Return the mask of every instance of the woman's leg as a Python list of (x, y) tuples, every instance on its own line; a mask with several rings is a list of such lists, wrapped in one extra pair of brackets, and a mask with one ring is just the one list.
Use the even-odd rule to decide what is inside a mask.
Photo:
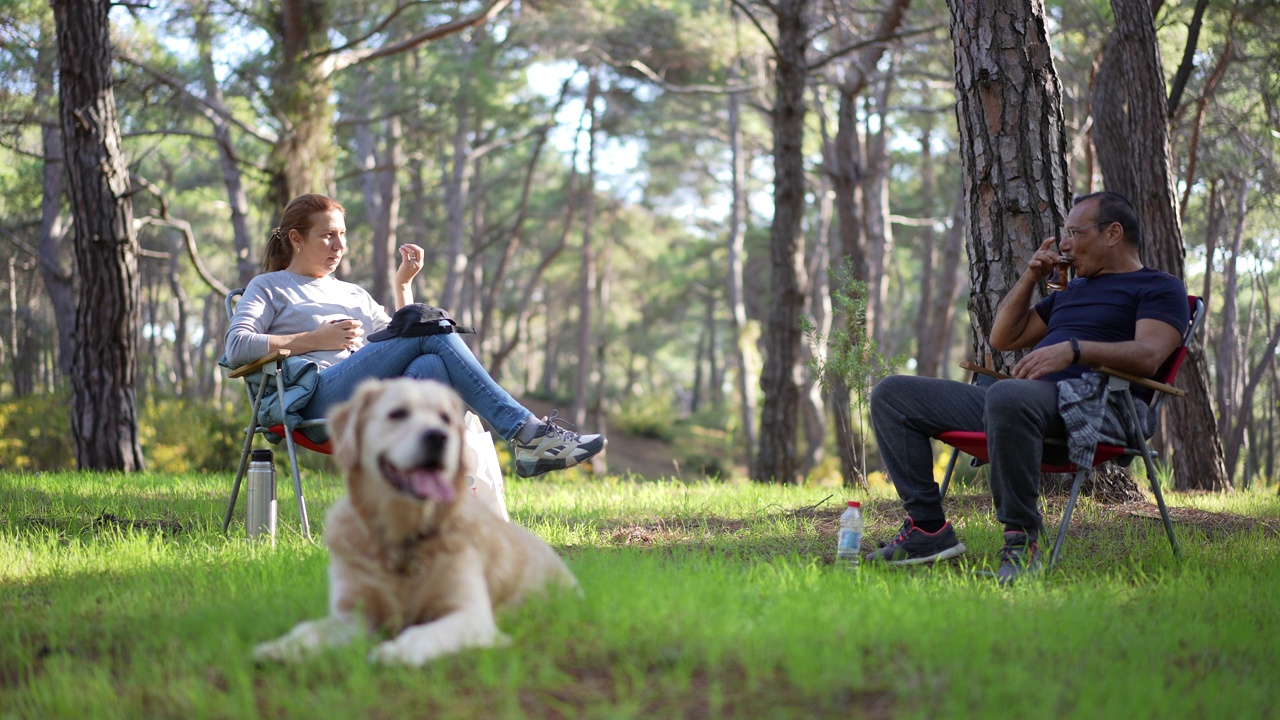
[(394, 338), (376, 343), (369, 343), (346, 359), (321, 371), (316, 391), (301, 414), (307, 418), (325, 417), (331, 406), (350, 397), (358, 383), (370, 378), (388, 378), (406, 376), (436, 379), (450, 384), (464, 400), (506, 440), (510, 440), (533, 415), (491, 378), (464, 343), (454, 333), (429, 336)]

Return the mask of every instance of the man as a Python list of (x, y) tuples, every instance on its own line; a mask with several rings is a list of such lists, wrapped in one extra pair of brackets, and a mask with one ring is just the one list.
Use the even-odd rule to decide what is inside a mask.
[[(869, 410), (880, 453), (909, 516), (894, 541), (866, 556), (869, 561), (910, 564), (953, 558), (966, 552), (942, 509), (939, 487), (933, 479), (932, 436), (947, 430), (984, 431), (988, 439), (991, 490), (998, 520), (1006, 527), (998, 577), (1002, 585), (1041, 567), (1037, 541), (1043, 522), (1037, 505), (1044, 438), (1066, 438), (1066, 428), (1058, 409), (1058, 381), (1079, 377), (1092, 366), (1104, 365), (1150, 378), (1179, 343), (1190, 318), (1184, 284), (1174, 276), (1143, 266), (1139, 256), (1140, 233), (1136, 212), (1123, 196), (1108, 191), (1077, 198), (1067, 217), (1063, 239), (1048, 238), (1038, 248), (1021, 277), (1000, 304), (989, 336), (990, 345), (1001, 352), (1035, 348), (1013, 366), (1012, 378), (985, 387), (934, 378), (895, 376), (884, 379), (873, 391)], [(1077, 277), (1062, 290), (1033, 303), (1041, 279), (1050, 273), (1060, 255), (1074, 267)], [(1110, 409), (1103, 418), (1103, 429), (1113, 436), (1123, 424)]]

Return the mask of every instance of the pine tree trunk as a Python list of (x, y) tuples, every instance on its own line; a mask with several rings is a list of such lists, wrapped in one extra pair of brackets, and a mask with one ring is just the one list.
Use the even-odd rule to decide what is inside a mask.
[[(206, 115), (212, 125), (229, 206), (237, 264), (237, 285), (243, 288), (259, 271), (254, 252), (247, 219), (248, 203), (230, 132), (229, 123), (222, 116), (209, 111)], [(201, 81), (206, 97), (218, 105), (223, 105), (223, 96), (217, 80), (212, 54), (213, 38), (213, 23), (210, 19), (212, 0), (195, 16), (195, 39), (199, 60)]]
[(803, 147), (808, 41), (805, 0), (781, 0), (773, 6), (777, 23), (776, 46), (775, 97), (772, 115), (774, 160), (774, 212), (770, 243), (771, 293), (765, 333), (765, 359), (761, 382), (765, 397), (762, 411), (759, 452), (751, 477), (764, 482), (799, 483), (801, 479), (797, 442), (801, 385), (803, 338), (798, 321), (808, 292), (802, 223), (805, 185)]
[(1025, 264), (1044, 238), (1059, 234), (1069, 196), (1060, 85), (1051, 59), (1042, 4), (1026, 0), (1004, 0), (980, 3), (950, 0), (955, 57), (960, 147), (964, 164), (971, 288), (969, 305), (974, 357), (981, 364), (990, 354), (997, 370), (1008, 371), (1017, 357), (994, 352), (987, 339), (998, 305), (1025, 270)]
[(595, 104), (599, 88), (597, 70), (590, 73), (586, 98), (586, 105), (590, 118), (587, 146), (587, 173), (583, 188), (583, 227), (578, 299), (577, 358), (578, 366), (575, 372), (575, 393), (571, 411), (574, 424), (581, 429), (586, 424), (590, 387), (593, 309), (596, 292), (596, 265), (593, 235), (596, 205), (595, 199), (597, 118)]
[(54, 0), (53, 5), (57, 26), (61, 112), (68, 185), (74, 219), (75, 257), (80, 274), (72, 383), (72, 430), (79, 469), (137, 471), (144, 468), (136, 410), (137, 346), (139, 335), (139, 304), (138, 248), (133, 222), (128, 170), (121, 150), (112, 76), (108, 16), (110, 3), (105, 0)]
[[(1146, 263), (1179, 277), (1185, 277), (1184, 251), (1170, 167), (1164, 79), (1151, 11), (1146, 0), (1111, 0), (1124, 72), (1128, 111), (1127, 124), (1114, 130), (1127, 133), (1131, 143), (1130, 165), (1135, 171), (1135, 186), (1127, 190), (1109, 183), (1112, 189), (1127, 194), (1137, 209), (1143, 233), (1143, 258)], [(1183, 364), (1176, 384), (1187, 392), (1187, 396), (1167, 404), (1175, 486), (1180, 489), (1224, 490), (1232, 488), (1225, 469), (1223, 448), (1212, 409), (1203, 344), (1195, 343)]]
[[(960, 145), (965, 167), (965, 200), (968, 210), (971, 293), (970, 314), (975, 360), (981, 364), (990, 356), (995, 368), (1008, 372), (1020, 354), (997, 354), (986, 341), (999, 304), (1024, 271), (1026, 262), (1045, 237), (1060, 235), (1070, 192), (1060, 86), (1051, 57), (1042, 5), (1024, 0), (1002, 0), (991, 7), (962, 0), (950, 0), (956, 67)], [(1129, 474), (1101, 468), (1093, 474), (1087, 489), (1104, 497), (1136, 497), (1137, 489)], [(1042, 479), (1042, 493), (1055, 494), (1070, 488), (1070, 476), (1050, 474)]]
[[(52, 305), (57, 329), (57, 365), (59, 378), (70, 378), (75, 353), (74, 332), (76, 297), (72, 273), (63, 269), (65, 231), (61, 209), (66, 177), (65, 155), (61, 128), (52, 118), (41, 122), (43, 172), (42, 213), (38, 239), (39, 271)], [(39, 75), (46, 80), (37, 83), (37, 107), (45, 107), (46, 102), (52, 104), (52, 98), (46, 98), (53, 86), (56, 53), (51, 51), (48, 43), (41, 43), (38, 58)]]
[[(729, 132), (731, 159), (732, 204), (727, 242), (728, 286), (728, 300), (732, 316), (732, 347), (741, 412), (744, 457), (752, 459), (757, 445), (755, 419), (755, 394), (752, 380), (754, 373), (750, 367), (749, 359), (752, 355), (752, 347), (748, 347), (747, 323), (743, 284), (744, 226), (746, 214), (745, 161), (742, 145), (741, 116), (741, 93), (731, 93), (728, 98)], [(731, 78), (736, 82), (738, 66), (735, 62)]]
[(271, 80), (271, 100), (278, 117), (287, 119), (272, 150), (268, 165), (272, 176), (271, 211), (276, 218), (290, 200), (300, 194), (312, 192), (331, 193), (330, 167), (333, 156), (331, 109), (330, 105), (331, 83), (318, 62), (306, 56), (327, 44), (330, 12), (327, 0), (281, 0), (275, 18), (280, 31), (279, 44), (280, 63)]

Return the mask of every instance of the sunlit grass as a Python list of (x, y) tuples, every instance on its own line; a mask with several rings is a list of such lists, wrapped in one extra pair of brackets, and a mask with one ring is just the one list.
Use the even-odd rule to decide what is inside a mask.
[[(846, 496), (840, 488), (604, 480), (509, 481), (506, 498), (513, 518), (557, 546), (582, 584), (585, 596), (548, 598), (499, 618), (512, 646), (463, 654), (420, 669), (369, 667), (366, 643), (296, 666), (254, 666), (250, 647), (326, 610), (326, 550), (299, 537), (291, 487), (280, 485), (280, 531), (276, 547), (245, 541), (239, 512), (228, 537), (220, 532), (229, 476), (0, 475), (0, 715), (19, 717), (224, 718), (271, 717), (626, 717), (1269, 717), (1280, 698), (1274, 679), (1280, 633), (1280, 501), (1271, 490), (1219, 495), (1169, 494), (1174, 507), (1222, 514), (1177, 523), (1184, 559), (1174, 559), (1158, 521), (1083, 501), (1057, 572), (1004, 591), (972, 572), (990, 563), (1001, 541), (987, 498), (964, 487), (950, 502), (952, 518), (971, 551), (958, 562), (907, 571), (865, 566), (854, 572), (832, 565), (836, 518)], [(869, 539), (888, 538), (901, 520), (895, 497), (882, 488), (865, 497)], [(339, 479), (311, 473), (305, 479), (314, 532), (322, 534), (324, 510), (340, 493)], [(1053, 498), (1047, 510), (1053, 523), (1062, 501)]]

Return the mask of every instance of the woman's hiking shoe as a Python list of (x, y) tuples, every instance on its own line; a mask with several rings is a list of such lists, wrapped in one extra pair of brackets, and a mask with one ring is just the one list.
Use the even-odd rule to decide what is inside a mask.
[(607, 443), (606, 439), (600, 434), (581, 435), (557, 425), (561, 420), (554, 414), (548, 417), (543, 417), (537, 430), (532, 438), (526, 441), (514, 440), (516, 473), (519, 477), (530, 478), (552, 471), (565, 469), (576, 465), (599, 453)]
[(1041, 569), (1040, 551), (1034, 537), (1024, 532), (1008, 531), (1003, 534), (1005, 544), (1000, 553), (1000, 566), (997, 572), (997, 578), (1000, 585), (1006, 587), (1011, 585), (1020, 577), (1039, 573)]
[(934, 533), (928, 533), (917, 527), (909, 516), (894, 540), (883, 547), (866, 555), (866, 561), (882, 561), (892, 565), (912, 565), (954, 558), (966, 552), (966, 546), (959, 541), (950, 522), (946, 522), (942, 528)]

